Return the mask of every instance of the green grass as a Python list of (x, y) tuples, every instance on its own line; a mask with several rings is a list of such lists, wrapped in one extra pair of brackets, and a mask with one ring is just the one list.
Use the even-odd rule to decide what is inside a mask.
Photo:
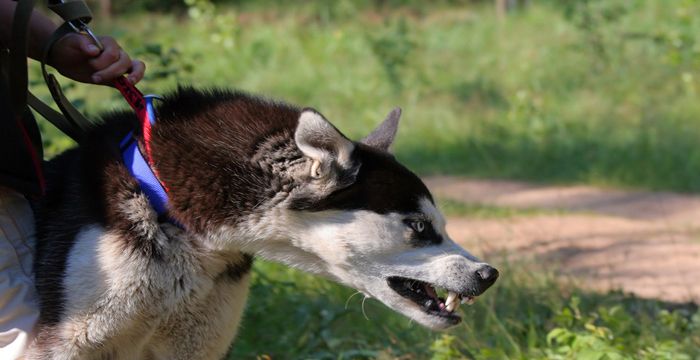
[(467, 203), (460, 201), (444, 198), (437, 198), (439, 209), (447, 216), (457, 216), (483, 219), (506, 218), (529, 216), (544, 215), (561, 214), (563, 211), (537, 208), (516, 208), (483, 204), (475, 203)]
[[(148, 74), (140, 86), (145, 92), (162, 93), (174, 88), (178, 83), (239, 88), (319, 109), (354, 139), (367, 134), (394, 105), (404, 108), (404, 117), (396, 147), (397, 157), (422, 174), (444, 173), (482, 177), (516, 178), (542, 182), (572, 182), (686, 191), (700, 191), (700, 104), (697, 100), (700, 58), (700, 18), (692, 15), (700, 11), (698, 2), (594, 0), (568, 17), (561, 7), (535, 4), (503, 21), (496, 20), (491, 6), (451, 5), (376, 8), (345, 1), (331, 3), (309, 2), (302, 6), (260, 5), (246, 1), (243, 9), (219, 7), (214, 15), (191, 19), (181, 14), (139, 14), (118, 18), (114, 23), (98, 28), (117, 37), (132, 55), (147, 60)], [(115, 90), (85, 86), (69, 89), (68, 94), (91, 113), (124, 105)], [(67, 145), (52, 134), (47, 141), (50, 156)]]
[(675, 307), (659, 302), (638, 299), (621, 293), (593, 294), (579, 290), (574, 285), (557, 282), (551, 274), (533, 273), (526, 264), (508, 264), (503, 260), (495, 261), (502, 273), (500, 280), (471, 306), (462, 305), (464, 322), (448, 332), (432, 332), (389, 310), (374, 299), (365, 300), (363, 312), (362, 296), (345, 287), (274, 264), (258, 261), (255, 266), (252, 290), (242, 328), (230, 354), (229, 359), (250, 359), (267, 354), (274, 359), (358, 359), (367, 358), (390, 359), (570, 359), (607, 359), (631, 358), (648, 359), (693, 359), (700, 356), (700, 314), (695, 307)]

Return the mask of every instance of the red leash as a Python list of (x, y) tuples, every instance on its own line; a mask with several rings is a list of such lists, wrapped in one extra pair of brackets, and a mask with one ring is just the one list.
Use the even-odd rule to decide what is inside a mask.
[[(152, 126), (156, 121), (151, 97), (147, 98), (123, 75), (113, 81), (113, 85), (117, 88), (134, 111), (139, 119), (143, 144), (145, 152), (145, 157), (141, 155), (137, 145), (133, 143), (122, 155), (124, 159), (129, 161), (129, 170), (139, 182), (159, 214), (166, 212), (168, 188), (161, 180), (153, 161), (151, 146), (152, 134)], [(104, 51), (104, 46), (87, 25), (86, 21), (78, 20), (66, 22), (76, 31), (89, 36), (100, 50)], [(133, 137), (133, 130), (122, 140), (122, 144), (137, 140)], [(141, 176), (150, 173), (154, 176)]]
[[(121, 93), (125, 99), (135, 112), (140, 122), (144, 145), (146, 153), (146, 159), (149, 165), (153, 165), (151, 149), (151, 130), (152, 124), (156, 119), (152, 119), (147, 108), (145, 96), (123, 75), (114, 80), (113, 84)], [(91, 38), (94, 44), (103, 52), (104, 46), (99, 39), (91, 30), (84, 21), (79, 21), (75, 22), (67, 21), (77, 33), (83, 33)]]
[(115, 80), (113, 84), (121, 93), (125, 99), (135, 112), (140, 122), (147, 161), (151, 167), (153, 163), (151, 149), (151, 132), (152, 126), (151, 122), (155, 119), (151, 119), (147, 110), (146, 105), (145, 97), (124, 75)]
[[(152, 128), (156, 121), (155, 110), (153, 104), (154, 96), (145, 96), (123, 75), (114, 80), (112, 85), (117, 88), (137, 115), (140, 129), (132, 129), (119, 143), (121, 158), (125, 167), (138, 183), (142, 192), (147, 198), (158, 215), (181, 227), (168, 213), (169, 209), (168, 190), (162, 182), (154, 166), (151, 143), (152, 139)], [(87, 25), (91, 18), (91, 13), (83, 1), (50, 0), (50, 7), (66, 21), (54, 33), (52, 40), (46, 48), (44, 58), (47, 58), (50, 47), (57, 39), (72, 31), (83, 34), (91, 38), (101, 53), (105, 48), (98, 38)], [(45, 79), (51, 90), (54, 98), (65, 117), (54, 117), (53, 123), (67, 134), (75, 132), (71, 138), (78, 139), (84, 135), (89, 125), (88, 121), (64, 98), (54, 78), (49, 76), (44, 69), (45, 61), (42, 61), (42, 69)], [(141, 133), (140, 144), (137, 135)]]

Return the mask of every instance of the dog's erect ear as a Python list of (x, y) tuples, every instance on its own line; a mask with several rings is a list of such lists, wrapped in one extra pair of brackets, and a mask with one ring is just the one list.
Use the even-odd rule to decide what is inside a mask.
[(362, 140), (360, 141), (365, 144), (383, 151), (389, 151), (398, 130), (398, 125), (401, 114), (401, 109), (397, 107), (392, 110), (387, 116), (385, 120), (370, 134)]
[(346, 167), (350, 166), (351, 160), (351, 155), (354, 149), (354, 144), (339, 131), (317, 111), (308, 108), (303, 110), (300, 115), (294, 137), (297, 145), (304, 155), (312, 160), (311, 175), (314, 178), (321, 178), (325, 176), (332, 167), (332, 163), (335, 161), (342, 167)]

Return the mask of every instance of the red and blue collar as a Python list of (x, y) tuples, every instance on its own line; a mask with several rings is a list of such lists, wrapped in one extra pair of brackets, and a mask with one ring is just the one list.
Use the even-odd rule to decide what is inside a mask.
[(155, 111), (153, 105), (153, 101), (157, 96), (149, 95), (145, 96), (129, 82), (125, 78), (121, 78), (114, 84), (136, 113), (139, 119), (145, 157), (142, 152), (137, 139), (131, 130), (120, 143), (120, 148), (124, 164), (133, 177), (137, 180), (141, 189), (160, 218), (166, 219), (179, 226), (168, 214), (168, 189), (160, 178), (157, 171), (153, 166), (153, 161), (151, 151), (151, 130), (156, 121)]
[[(120, 147), (124, 164), (133, 177), (135, 178), (154, 209), (160, 217), (167, 215), (168, 209), (168, 192), (155, 171), (152, 167), (152, 161), (147, 160), (151, 156), (144, 156), (132, 131), (121, 141)], [(153, 96), (144, 96), (147, 111), (149, 124), (154, 125), (155, 119), (152, 102), (154, 98)], [(149, 155), (150, 141), (145, 140), (144, 135), (144, 147)]]

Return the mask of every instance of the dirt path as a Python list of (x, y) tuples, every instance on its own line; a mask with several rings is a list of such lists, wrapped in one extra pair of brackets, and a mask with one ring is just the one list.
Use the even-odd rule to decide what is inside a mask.
[(561, 210), (552, 214), (523, 216), (499, 219), (451, 218), (448, 222), (448, 231), (454, 240), (487, 257), (502, 253), (510, 258), (526, 256), (536, 258), (539, 263), (554, 267), (563, 273), (579, 278), (585, 287), (602, 290), (619, 288), (645, 298), (654, 298), (675, 302), (700, 301), (700, 197), (670, 193), (631, 192), (602, 189), (585, 186), (555, 187), (505, 181), (486, 181), (447, 177), (434, 177), (426, 180), (433, 193), (440, 197), (465, 202), (517, 208)]

